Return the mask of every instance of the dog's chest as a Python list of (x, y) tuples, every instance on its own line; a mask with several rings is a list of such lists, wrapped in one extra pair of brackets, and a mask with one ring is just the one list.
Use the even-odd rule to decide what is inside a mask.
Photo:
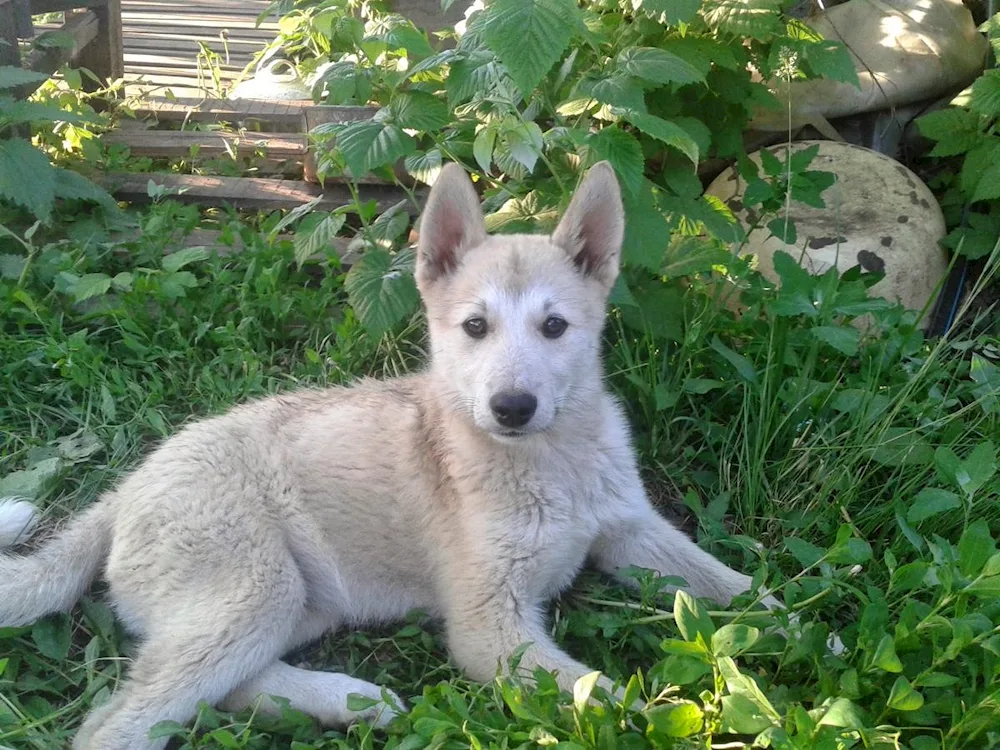
[(499, 570), (509, 585), (530, 598), (550, 598), (569, 586), (582, 567), (602, 524), (601, 514), (593, 501), (592, 489), (564, 477), (534, 476), (529, 475), (507, 480), (503, 493), (487, 514), (485, 536), (497, 559)]

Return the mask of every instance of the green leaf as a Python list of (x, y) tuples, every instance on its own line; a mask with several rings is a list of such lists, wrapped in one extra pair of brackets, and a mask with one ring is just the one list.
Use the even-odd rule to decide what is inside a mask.
[(592, 99), (610, 106), (638, 112), (646, 112), (646, 106), (644, 90), (639, 79), (617, 71), (611, 74), (598, 77), (594, 76), (588, 76), (581, 79), (574, 90), (573, 98), (587, 100)]
[(955, 493), (939, 488), (925, 488), (916, 495), (906, 514), (907, 521), (913, 524), (918, 524), (935, 515), (961, 506), (961, 500)]
[(107, 274), (101, 273), (89, 273), (79, 277), (69, 290), (77, 303), (94, 297), (103, 295), (109, 291), (111, 284), (111, 279)]
[(871, 559), (872, 555), (871, 545), (865, 540), (857, 537), (845, 536), (851, 533), (850, 526), (842, 525), (837, 542), (827, 553), (827, 559), (831, 562), (837, 564), (857, 564), (864, 563)]
[(992, 118), (1000, 117), (1000, 69), (988, 70), (975, 80), (972, 86), (967, 107), (974, 112)]
[(929, 155), (940, 157), (960, 155), (967, 152), (983, 141), (983, 134), (980, 128), (979, 116), (967, 109), (956, 107), (951, 107), (926, 114), (916, 120), (917, 128), (923, 136), (937, 142)]
[(67, 615), (56, 615), (39, 620), (32, 628), (32, 639), (39, 652), (49, 659), (62, 662), (68, 656), (71, 644), (72, 626), (72, 621)]
[(849, 357), (857, 354), (860, 342), (860, 331), (852, 326), (817, 326), (810, 329), (811, 334), (817, 339)]
[(968, 214), (968, 226), (959, 226), (952, 230), (942, 243), (947, 247), (971, 260), (975, 260), (988, 255), (994, 250), (1000, 238), (1000, 211), (994, 210), (988, 214), (972, 213)]
[(498, 136), (504, 147), (503, 153), (507, 154), (516, 162), (524, 167), (529, 174), (533, 171), (538, 159), (542, 155), (543, 145), (542, 131), (534, 121), (523, 121), (517, 118), (505, 118), (501, 123), (498, 132)]
[(393, 97), (389, 105), (389, 110), (395, 123), (403, 128), (429, 132), (440, 130), (451, 122), (451, 114), (446, 102), (426, 92), (411, 91), (398, 93)]
[(59, 457), (50, 457), (37, 462), (22, 470), (15, 471), (0, 479), (0, 497), (7, 496), (18, 496), (33, 500), (40, 498), (54, 485), (65, 465), (64, 461)]
[(433, 185), (441, 171), (443, 164), (443, 156), (441, 150), (437, 148), (433, 148), (425, 152), (418, 152), (406, 157), (404, 164), (406, 171), (416, 179), (428, 185)]
[(704, 715), (702, 710), (696, 703), (684, 701), (686, 702), (662, 705), (658, 705), (646, 710), (644, 714), (655, 732), (671, 738), (681, 738), (691, 736), (701, 731), (704, 721)]
[(729, 623), (722, 626), (711, 636), (711, 651), (716, 657), (727, 656), (735, 656), (754, 645), (760, 636), (760, 631), (756, 628), (740, 624)]
[(661, 84), (675, 83), (680, 85), (705, 82), (705, 77), (697, 68), (679, 56), (662, 49), (651, 47), (629, 47), (619, 53), (616, 59), (618, 69), (631, 76), (639, 78), (654, 84)]
[(699, 161), (699, 146), (684, 128), (670, 121), (645, 113), (628, 110), (623, 114), (623, 118), (647, 135), (657, 139), (670, 146), (678, 149), (696, 165)]
[(415, 150), (417, 143), (396, 124), (373, 120), (349, 123), (338, 131), (336, 144), (343, 156), (346, 164), (354, 177), (360, 177), (380, 167), (393, 164)]
[(923, 561), (916, 561), (901, 565), (893, 572), (891, 580), (891, 589), (896, 591), (903, 592), (915, 589), (923, 585), (930, 567), (928, 563)]
[(22, 86), (36, 86), (48, 80), (49, 76), (43, 73), (40, 73), (13, 66), (4, 65), (0, 67), (0, 90), (4, 90), (16, 88)]
[(344, 282), (350, 303), (357, 313), (360, 320), (372, 336), (380, 336), (414, 312), (419, 302), (419, 297), (412, 274), (412, 252), (401, 252), (394, 256), (379, 248), (372, 248), (365, 253), (359, 262), (352, 267)]
[(767, 227), (773, 236), (788, 246), (797, 244), (797, 229), (795, 223), (787, 216), (779, 216), (767, 222)]
[[(959, 183), (962, 191), (969, 196), (976, 194), (985, 174), (990, 171), (1000, 163), (1000, 138), (990, 136), (968, 151), (964, 158), (959, 175)], [(993, 185), (986, 185), (983, 190), (987, 195), (992, 189)]]
[(525, 96), (530, 95), (543, 77), (562, 56), (574, 34), (582, 23), (578, 6), (573, 0), (492, 0), (483, 12), (482, 26), (485, 43), (494, 52), (510, 73), (514, 81)]
[(899, 673), (903, 671), (903, 666), (896, 652), (895, 647), (894, 640), (891, 635), (885, 634), (879, 643), (872, 660), (874, 666), (891, 673)]
[(994, 154), (992, 161), (983, 171), (971, 196), (971, 202), (996, 200), (995, 199), (1000, 198), (1000, 157)]
[(914, 711), (922, 707), (924, 703), (924, 699), (921, 693), (914, 689), (908, 679), (904, 676), (900, 675), (896, 680), (891, 690), (887, 703), (890, 708), (900, 711)]
[(720, 340), (718, 336), (714, 336), (710, 344), (711, 348), (722, 356), (726, 361), (730, 363), (742, 379), (748, 383), (756, 385), (758, 380), (756, 371), (751, 361), (744, 356), (739, 354), (728, 347)]
[(238, 741), (230, 730), (223, 728), (218, 728), (206, 734), (206, 738), (209, 738), (224, 748), (238, 748), (243, 747), (243, 743)]
[(985, 519), (979, 518), (972, 522), (962, 535), (958, 544), (959, 564), (962, 574), (970, 578), (979, 575), (986, 563), (996, 551), (996, 544), (990, 533), (990, 528)]
[(27, 141), (18, 138), (7, 140), (0, 140), (0, 199), (5, 199), (23, 207), (43, 222), (47, 222), (51, 214), (55, 196), (55, 171), (46, 156)]
[(172, 272), (178, 271), (192, 263), (203, 261), (209, 259), (209, 251), (203, 246), (195, 246), (185, 248), (173, 253), (164, 256), (162, 266), (165, 271)]
[(860, 709), (847, 698), (837, 698), (831, 704), (819, 721), (818, 725), (841, 727), (849, 729), (861, 729), (867, 726)]
[(706, 645), (710, 643), (715, 629), (713, 622), (707, 613), (692, 596), (682, 589), (675, 593), (673, 613), (679, 630), (686, 641), (693, 642), (700, 637)]
[(573, 688), (573, 695), (574, 707), (578, 713), (583, 713), (594, 689), (601, 675), (601, 671), (593, 671), (582, 676), (575, 681)]
[(779, 12), (783, 0), (705, 0), (702, 6), (702, 14), (709, 27), (721, 33), (737, 37), (747, 37), (766, 42), (771, 37), (784, 31)]
[(380, 700), (358, 693), (349, 693), (347, 696), (347, 708), (349, 711), (362, 712), (379, 705)]
[(480, 129), (475, 138), (473, 145), (473, 153), (477, 163), (484, 172), (489, 174), (493, 159), (493, 153), (497, 136), (498, 126), (496, 121), (491, 121), (487, 126)]
[(844, 42), (823, 39), (823, 40), (808, 44), (804, 48), (806, 57), (812, 70), (816, 73), (828, 79), (844, 83), (860, 88), (860, 83), (854, 61)]
[(85, 177), (70, 170), (54, 167), (54, 193), (56, 197), (64, 199), (71, 199), (92, 201), (98, 204), (107, 211), (118, 212), (118, 206), (112, 196)]
[(672, 237), (659, 272), (666, 280), (710, 272), (716, 266), (725, 266), (732, 258), (730, 252), (711, 239), (699, 236), (676, 235)]
[(701, 4), (701, 0), (632, 0), (633, 10), (637, 11), (641, 10), (658, 17), (659, 21), (666, 25), (688, 24), (694, 19)]
[(626, 225), (622, 259), (623, 263), (629, 266), (645, 268), (652, 271), (657, 271), (661, 268), (670, 235), (669, 224), (657, 204), (650, 180), (643, 179), (638, 193), (625, 192), (623, 199), (626, 215)]
[(314, 227), (310, 229), (300, 229), (295, 235), (293, 239), (295, 263), (300, 267), (304, 265), (308, 259), (315, 255), (325, 256), (331, 249), (333, 240), (344, 225), (346, 217), (343, 213), (328, 215)]
[(929, 443), (912, 428), (902, 427), (889, 427), (882, 433), (882, 437), (873, 448), (869, 449), (872, 459), (876, 462), (885, 466), (894, 467), (909, 465), (928, 465), (933, 459), (934, 453)]
[(968, 495), (972, 495), (985, 486), (995, 475), (997, 468), (997, 458), (995, 446), (988, 440), (977, 445), (966, 459), (962, 463), (963, 475), (969, 478), (962, 483), (962, 488)]
[(786, 547), (804, 569), (811, 567), (824, 557), (825, 551), (819, 547), (811, 543), (796, 537), (787, 537), (784, 541)]
[(722, 717), (724, 731), (732, 732), (741, 734), (756, 735), (775, 724), (762, 709), (744, 693), (722, 696)]
[(656, 339), (680, 342), (683, 338), (684, 298), (677, 288), (655, 281), (637, 284), (632, 289), (636, 305), (622, 308), (624, 324), (641, 333), (648, 333)]
[(0, 96), (0, 122), (15, 124), (21, 123), (64, 122), (79, 124), (93, 122), (93, 117), (65, 110), (57, 106), (36, 101), (16, 100), (6, 96)]
[(586, 144), (593, 156), (588, 161), (592, 164), (602, 160), (608, 160), (614, 169), (625, 192), (636, 196), (643, 187), (645, 163), (640, 143), (630, 134), (613, 126), (607, 126), (587, 137)]

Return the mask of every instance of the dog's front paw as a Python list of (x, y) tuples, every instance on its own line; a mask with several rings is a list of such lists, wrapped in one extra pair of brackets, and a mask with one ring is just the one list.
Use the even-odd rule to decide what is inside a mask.
[[(388, 689), (369, 683), (358, 681), (359, 686), (348, 695), (347, 708), (348, 715), (346, 724), (361, 720), (379, 729), (385, 728), (394, 718), (408, 711), (406, 704), (397, 694)], [(354, 694), (363, 698), (359, 703), (369, 704), (362, 708), (353, 710), (351, 698)], [(386, 695), (383, 699), (383, 690)]]
[(40, 512), (32, 503), (21, 497), (5, 497), (0, 499), (0, 549), (13, 546), (27, 540), (36, 526)]

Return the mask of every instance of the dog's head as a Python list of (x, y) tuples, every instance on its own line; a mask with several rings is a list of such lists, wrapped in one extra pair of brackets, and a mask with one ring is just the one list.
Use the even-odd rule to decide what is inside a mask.
[(601, 162), (588, 171), (553, 235), (487, 235), (479, 200), (468, 176), (457, 164), (445, 166), (431, 192), (421, 220), (415, 276), (428, 313), (433, 374), (450, 405), (472, 418), (477, 426), (499, 440), (511, 441), (552, 428), (562, 415), (593, 407), (601, 386), (600, 347), (608, 295), (617, 277), (624, 230), (624, 213), (617, 180), (609, 163)]

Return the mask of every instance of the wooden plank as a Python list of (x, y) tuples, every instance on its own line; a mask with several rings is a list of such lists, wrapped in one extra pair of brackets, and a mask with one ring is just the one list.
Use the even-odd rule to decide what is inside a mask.
[[(329, 210), (354, 202), (347, 185), (328, 183), (325, 188), (299, 181), (252, 178), (235, 178), (197, 175), (112, 173), (100, 176), (97, 181), (118, 199), (140, 204), (151, 202), (146, 188), (150, 180), (176, 193), (170, 197), (181, 202), (213, 206), (231, 205), (238, 209), (252, 210), (269, 209), (289, 209), (309, 202), (319, 197), (318, 208)], [(375, 200), (379, 211), (383, 211), (408, 197), (402, 189), (392, 185), (372, 185), (363, 187), (362, 200)], [(409, 210), (415, 215), (417, 207), (411, 205)], [(421, 190), (417, 193), (423, 198), (425, 193)]]
[(99, 22), (99, 29), (96, 39), (83, 50), (78, 61), (80, 66), (88, 69), (103, 81), (115, 81), (123, 78), (125, 73), (123, 51), (121, 0), (106, 0), (105, 4), (90, 11), (97, 15)]
[(30, 6), (32, 15), (38, 15), (55, 12), (62, 12), (82, 8), (99, 7), (105, 4), (106, 0), (30, 0)]
[(105, 143), (118, 144), (128, 147), (133, 155), (166, 158), (188, 156), (195, 148), (200, 156), (211, 157), (233, 153), (243, 157), (252, 156), (262, 150), (271, 160), (303, 160), (307, 150), (307, 139), (304, 134), (284, 133), (265, 134), (261, 133), (236, 133), (193, 131), (164, 131), (160, 130), (128, 131), (118, 130), (101, 135), (101, 141)]
[(82, 56), (82, 52), (97, 37), (99, 30), (99, 18), (92, 9), (67, 16), (66, 20), (59, 31), (72, 35), (73, 43), (71, 47), (63, 47), (32, 50), (26, 57), (26, 65), (32, 70), (39, 72), (52, 74), (64, 64), (78, 59)]
[[(255, 110), (258, 101), (250, 100), (236, 100), (180, 98), (172, 101), (151, 99), (145, 102), (135, 110), (138, 117), (153, 117), (161, 122), (178, 122), (185, 121), (208, 122), (230, 122), (265, 121)], [(265, 122), (282, 132), (301, 132), (303, 128), (303, 108), (312, 102), (301, 101), (297, 102), (284, 102)]]
[(17, 31), (17, 11), (12, 0), (0, 0), (0, 64), (5, 65), (20, 66), (20, 59)]
[(34, 33), (31, 9), (28, 0), (14, 0), (14, 12), (15, 32), (19, 38), (26, 39), (30, 39), (34, 37)]

